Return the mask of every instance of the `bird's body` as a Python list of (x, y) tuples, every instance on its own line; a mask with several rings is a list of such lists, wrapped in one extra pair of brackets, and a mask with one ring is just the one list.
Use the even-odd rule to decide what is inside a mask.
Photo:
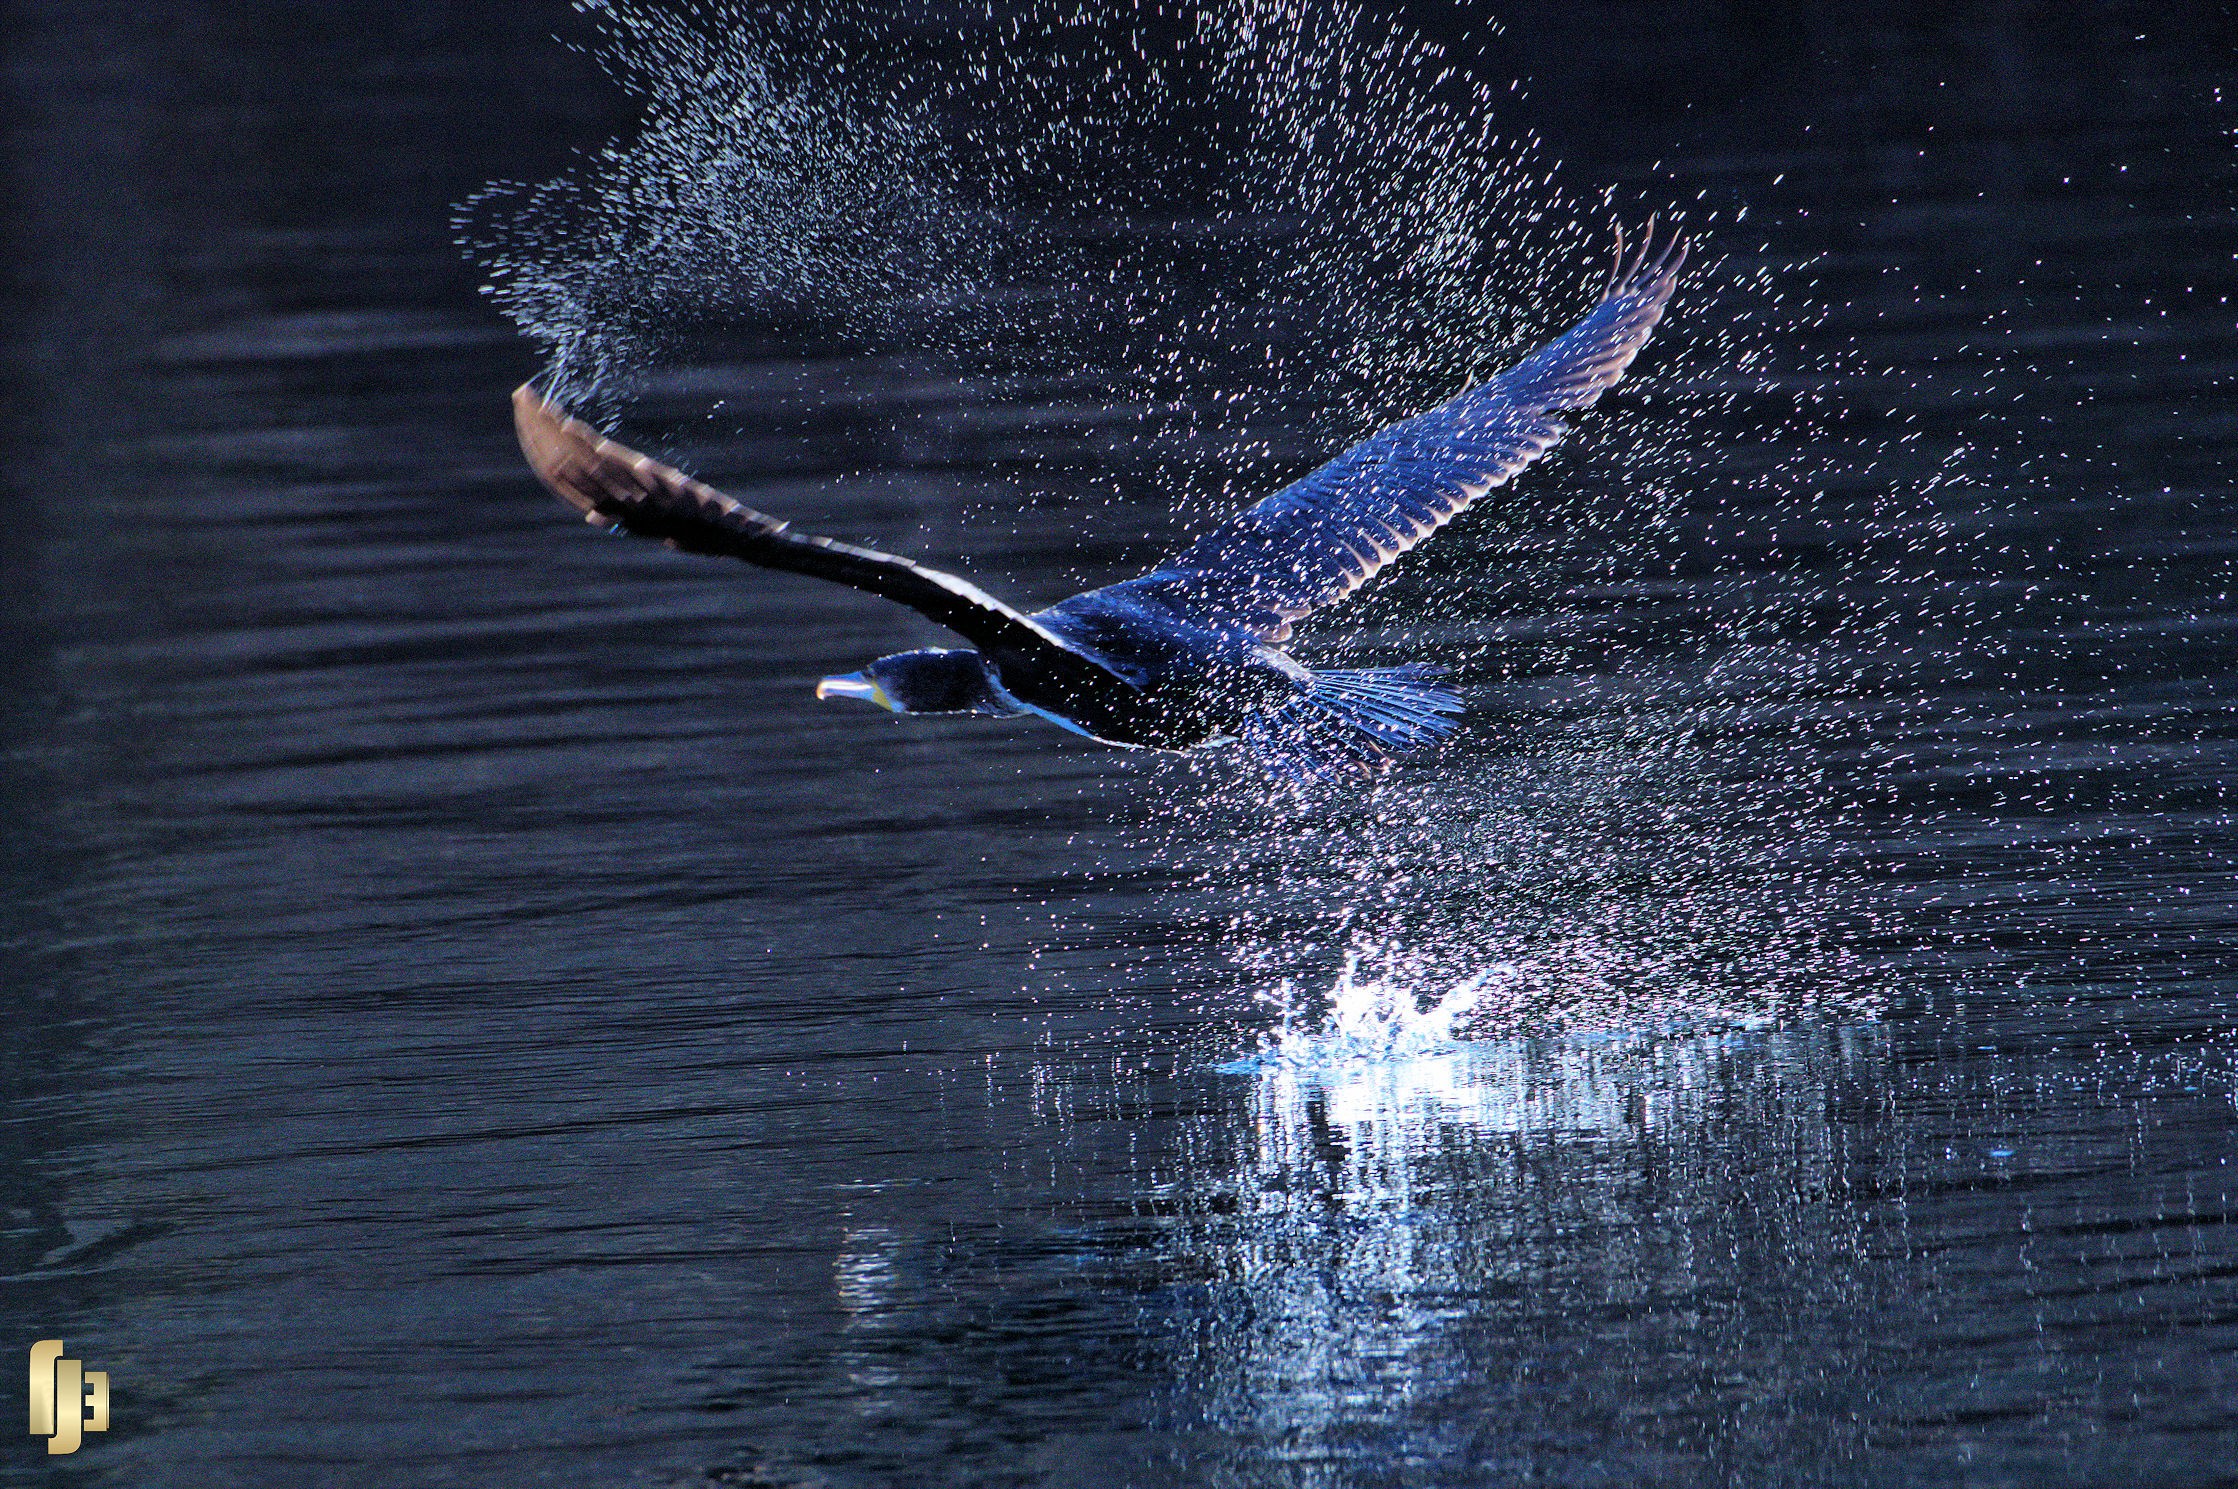
[(957, 577), (875, 550), (800, 533), (667, 466), (606, 440), (525, 385), (514, 394), (516, 424), (528, 462), (554, 492), (593, 523), (667, 541), (670, 546), (831, 579), (908, 605), (971, 641), (974, 649), (905, 651), (819, 685), (820, 696), (859, 696), (900, 713), (1034, 714), (1106, 743), (1179, 752), (1238, 741), (1292, 774), (1374, 762), (1450, 732), (1461, 701), (1425, 666), (1315, 672), (1280, 649), (1294, 621), (1344, 597), (1554, 444), (1566, 430), (1556, 412), (1587, 407), (1620, 377), (1659, 321), (1685, 257), (1675, 239), (1650, 263), (1647, 248), (1615, 274), (1598, 307), (1564, 335), (1482, 386), (1368, 439), (1306, 477), (1227, 521), (1149, 573), (1024, 614)]
[(1250, 718), (1310, 686), (1311, 673), (1287, 655), (1239, 631), (1193, 623), (1117, 587), (1079, 594), (1031, 617), (1076, 651), (1094, 658), (1128, 685), (1073, 693), (1043, 688), (1037, 671), (1026, 658), (993, 657), (995, 672), (1009, 695), (1027, 711), (1043, 715), (1106, 742), (1169, 750), (1187, 750), (1230, 737)]

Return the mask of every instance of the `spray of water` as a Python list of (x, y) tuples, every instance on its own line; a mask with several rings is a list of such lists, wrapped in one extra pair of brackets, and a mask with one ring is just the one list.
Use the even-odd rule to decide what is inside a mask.
[[(1027, 0), (962, 22), (943, 10), (839, 1), (809, 9), (579, 0), (604, 33), (604, 63), (644, 103), (641, 128), (555, 180), (493, 186), (461, 214), (496, 301), (548, 352), (554, 390), (592, 408), (624, 409), (646, 381), (689, 361), (816, 345), (903, 362), (959, 398), (1097, 409), (1119, 432), (1063, 483), (1083, 505), (1142, 490), (1178, 532), (1235, 509), (1354, 438), (1480, 378), (1590, 304), (1615, 218), (1639, 222), (1649, 203), (1571, 186), (1531, 134), (1508, 127), (1512, 82), (1474, 76), (1439, 47), (1349, 3)], [(1324, 986), (1346, 949), (1405, 948), (1342, 975), (1321, 1038), (1417, 1040), (1475, 1028), (1702, 1027), (1867, 1003), (1847, 962), (1861, 913), (1819, 792), (1825, 733), (1846, 727), (1837, 702), (1913, 635), (1870, 577), (1895, 546), (1927, 541), (1905, 505), (1961, 472), (1810, 435), (1842, 414), (1823, 394), (1848, 368), (1785, 353), (1817, 316), (1805, 276), (1741, 232), (1738, 215), (1698, 201), (1682, 216), (1702, 247), (1679, 303), (1623, 392), (1504, 505), (1485, 509), (1299, 639), (1322, 666), (1421, 658), (1451, 664), (1476, 701), (1465, 740), (1419, 768), (1294, 799), (1229, 764), (1114, 763), (1162, 793), (1191, 771), (1189, 820), (1154, 813), (1129, 831), (1206, 906), (1207, 938), (1264, 985)], [(1751, 507), (1749, 542), (1817, 542), (1843, 555), (1816, 572), (1685, 575), (1691, 612), (1672, 624), (1673, 537), (1729, 505)], [(1360, 1005), (1367, 988), (1427, 991)]]
[[(1764, 1027), (1773, 1020), (1760, 1006), (1715, 1007), (1700, 999), (1685, 1004), (1685, 1024), (1641, 1025), (1637, 1002), (1624, 997), (1604, 963), (1607, 949), (1570, 946), (1543, 949), (1527, 962), (1497, 961), (1449, 984), (1425, 981), (1419, 958), (1357, 949), (1347, 953), (1342, 971), (1322, 998), (1309, 998), (1295, 982), (1285, 981), (1257, 998), (1277, 1016), (1275, 1028), (1262, 1034), (1256, 1053), (1221, 1068), (1233, 1074), (1275, 1070), (1321, 1074), (1364, 1063), (1453, 1060), (1542, 1028), (1593, 1027), (1593, 1015), (1620, 1018), (1630, 1035), (1694, 1032), (1701, 1028), (1746, 1030)], [(1627, 955), (1621, 966), (1626, 975), (1636, 971)]]

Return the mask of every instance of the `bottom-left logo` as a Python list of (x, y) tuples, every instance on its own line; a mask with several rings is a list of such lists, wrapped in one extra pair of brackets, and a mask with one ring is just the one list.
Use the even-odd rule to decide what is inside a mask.
[(77, 1452), (85, 1431), (106, 1431), (109, 1426), (109, 1381), (106, 1372), (85, 1371), (80, 1360), (63, 1358), (64, 1343), (60, 1340), (40, 1340), (31, 1347), (29, 1359), (29, 1433), (50, 1438), (47, 1449), (50, 1456)]

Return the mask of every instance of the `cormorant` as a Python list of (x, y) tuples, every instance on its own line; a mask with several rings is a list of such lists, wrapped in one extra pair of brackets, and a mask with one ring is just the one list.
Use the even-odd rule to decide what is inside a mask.
[(898, 713), (1034, 714), (1108, 744), (1178, 751), (1242, 742), (1279, 772), (1300, 776), (1373, 763), (1451, 732), (1462, 702), (1427, 665), (1315, 672), (1278, 649), (1297, 620), (1352, 593), (1385, 566), (1540, 456), (1567, 432), (1557, 412), (1587, 408), (1624, 373), (1659, 321), (1686, 257), (1675, 234), (1651, 260), (1653, 226), (1629, 264), (1621, 252), (1600, 304), (1566, 333), (1479, 387), (1365, 440), (1311, 474), (1229, 519), (1148, 573), (1025, 614), (959, 577), (865, 547), (801, 533), (663, 464), (607, 440), (524, 384), (512, 399), (522, 451), (545, 485), (594, 525), (661, 540), (671, 547), (834, 580), (909, 606), (963, 637), (976, 649), (904, 651), (818, 683), (817, 697), (859, 697)]

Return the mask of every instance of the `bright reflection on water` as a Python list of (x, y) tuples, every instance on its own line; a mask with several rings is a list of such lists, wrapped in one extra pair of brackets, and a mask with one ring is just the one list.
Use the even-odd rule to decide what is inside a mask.
[(1679, 1054), (1718, 1048), (1717, 1040), (1678, 1041), (1640, 1030), (1550, 1037), (1469, 1038), (1455, 1032), (1524, 975), (1518, 967), (1503, 963), (1426, 1000), (1401, 981), (1360, 977), (1355, 957), (1331, 991), (1326, 1019), (1318, 1027), (1301, 1026), (1292, 989), (1272, 997), (1285, 1016), (1254, 1056), (1218, 1067), (1224, 1073), (1254, 1076), (1259, 1135), (1280, 1147), (1312, 1107), (1315, 1128), (1350, 1131), (1354, 1155), (1404, 1165), (1406, 1152), (1424, 1132), (1452, 1124), (1479, 1133), (1615, 1133), (1627, 1126), (1643, 1128), (1695, 1084)]
[[(1524, 1471), (1533, 1460), (1513, 1431), (1588, 1374), (1555, 1354), (1531, 1317), (1582, 1306), (1612, 1322), (1679, 1306), (1682, 1318), (1720, 1308), (1721, 1269), (1762, 1238), (1742, 1215), (1769, 1221), (1791, 1254), (1766, 1282), (1792, 1289), (1797, 1265), (1841, 1264), (1833, 1289), (1856, 1288), (1864, 1240), (1844, 1210), (1845, 1151), (1827, 1107), (1841, 1092), (1880, 1080), (1888, 1044), (1876, 1026), (1665, 1034), (1619, 1030), (1538, 1037), (1466, 1032), (1526, 976), (1503, 964), (1425, 997), (1400, 977), (1361, 975), (1356, 957), (1331, 990), (1321, 1018), (1304, 1015), (1291, 988), (1271, 996), (1284, 1020), (1254, 1055), (1219, 1068), (1249, 1085), (1250, 1119), (1217, 1180), (1196, 1189), (1194, 1206), (1217, 1217), (1188, 1233), (1211, 1277), (1213, 1323), (1195, 1344), (1209, 1418), (1271, 1449), (1264, 1466), (1296, 1471), (1285, 1483), (1351, 1483), (1402, 1462), (1490, 1453), (1474, 1470)], [(1647, 1352), (1633, 1360), (1636, 1410), (1645, 1442), (1600, 1448), (1603, 1469), (1644, 1468), (1723, 1414), (1717, 1376)], [(1733, 1208), (1716, 1150), (1738, 1130), (1753, 1134), (1752, 1154), (1775, 1156), (1754, 1197)], [(1727, 1452), (1742, 1460), (1765, 1452), (1747, 1423), (1727, 1419)], [(1826, 1337), (1812, 1369), (1838, 1368), (1847, 1339)], [(1755, 1383), (1759, 1361), (1733, 1359), (1725, 1387)], [(1708, 1320), (1686, 1351), (1714, 1357), (1718, 1330)]]

